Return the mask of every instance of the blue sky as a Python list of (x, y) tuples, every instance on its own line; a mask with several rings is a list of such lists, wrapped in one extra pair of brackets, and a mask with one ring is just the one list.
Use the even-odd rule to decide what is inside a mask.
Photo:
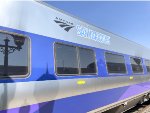
[(87, 22), (111, 32), (136, 42), (149, 48), (150, 48), (150, 1), (145, 2), (139, 1), (138, 2), (136, 1), (133, 2), (129, 1), (124, 2), (118, 1), (114, 2), (112, 1), (106, 2), (98, 1), (94, 2), (86, 1), (88, 2), (83, 2), (77, 1), (79, 2), (68, 2), (70, 1), (62, 2), (63, 1), (57, 2), (56, 1), (50, 2), (51, 1), (47, 2), (47, 3), (65, 11), (86, 21)]

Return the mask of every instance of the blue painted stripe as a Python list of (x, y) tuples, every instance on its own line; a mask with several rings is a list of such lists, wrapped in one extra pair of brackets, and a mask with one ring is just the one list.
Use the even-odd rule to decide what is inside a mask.
[[(51, 80), (64, 79), (68, 79), (85, 78), (89, 78), (104, 77), (108, 77), (111, 75), (108, 75), (105, 63), (104, 53), (106, 50), (95, 48), (90, 47), (74, 43), (70, 42), (68, 42), (52, 38), (46, 37), (44, 36), (31, 33), (13, 29), (4, 27), (0, 27), (0, 30), (8, 31), (9, 32), (13, 32), (26, 35), (31, 38), (31, 67), (32, 72), (31, 74), (28, 78), (24, 79), (25, 78), (15, 79), (17, 78), (12, 78), (0, 80), (0, 83), (7, 82), (5, 83), (12, 82), (21, 82), (34, 81)], [(76, 46), (79, 46), (87, 48), (91, 48), (96, 52), (96, 56), (98, 67), (98, 74), (96, 75), (89, 75), (71, 76), (58, 76), (55, 74), (54, 67), (54, 61), (53, 44), (56, 42), (62, 42), (68, 44), (72, 44)], [(129, 57), (129, 55), (121, 54), (125, 56), (128, 73), (124, 75), (118, 75), (116, 74), (110, 76), (130, 76), (132, 73)], [(146, 70), (145, 67), (144, 65), (144, 70)], [(147, 74), (146, 72), (142, 75), (146, 74), (145, 75)]]

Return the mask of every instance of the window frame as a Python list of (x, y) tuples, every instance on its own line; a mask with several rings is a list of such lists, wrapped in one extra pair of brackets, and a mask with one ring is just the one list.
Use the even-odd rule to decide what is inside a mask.
[[(93, 75), (97, 76), (98, 72), (97, 62), (96, 55), (95, 51), (92, 49), (82, 47), (69, 44), (68, 44), (61, 42), (54, 42), (53, 46), (54, 50), (54, 71), (56, 76), (61, 77), (66, 77), (75, 76), (73, 77), (80, 76), (95, 76)], [(69, 46), (77, 48), (76, 49), (76, 53), (78, 66), (78, 72), (80, 73), (76, 74), (58, 74), (57, 70), (56, 59), (56, 44), (59, 44)], [(96, 69), (96, 73), (89, 73), (81, 74), (80, 63), (79, 48), (91, 50), (93, 51), (95, 60)]]
[[(129, 58), (131, 68), (132, 74), (136, 75), (137, 74), (144, 74), (143, 59), (141, 57), (131, 56)], [(143, 71), (139, 73), (135, 73), (132, 68), (131, 58), (134, 58), (141, 59), (142, 63), (141, 65), (143, 70)]]
[[(127, 65), (125, 57), (123, 54), (111, 52), (109, 51), (105, 51), (104, 54), (105, 63), (107, 74), (110, 75), (114, 76), (117, 75), (127, 75), (128, 73)], [(123, 56), (125, 66), (126, 72), (124, 73), (109, 73), (107, 65), (106, 54), (107, 53), (115, 55), (122, 56)]]
[[(150, 73), (150, 71), (147, 70), (146, 61), (149, 61), (150, 63), (150, 60), (148, 59), (144, 59), (145, 65), (145, 66), (147, 73)], [(149, 65), (149, 67), (150, 67), (150, 66)]]
[(24, 78), (25, 79), (30, 77), (31, 73), (31, 40), (29, 36), (21, 34), (22, 33), (18, 33), (9, 31), (4, 30), (6, 31), (3, 30), (0, 30), (0, 33), (9, 34), (7, 35), (11, 34), (19, 36), (24, 37), (27, 39), (28, 43), (27, 48), (28, 54), (27, 58), (28, 64), (27, 62), (28, 70), (27, 74), (23, 75), (14, 75), (4, 76), (0, 76), (0, 79), (10, 79), (11, 78), (20, 79)]

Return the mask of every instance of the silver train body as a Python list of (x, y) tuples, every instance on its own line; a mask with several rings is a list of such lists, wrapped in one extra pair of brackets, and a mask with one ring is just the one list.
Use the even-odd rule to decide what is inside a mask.
[[(150, 87), (150, 73), (146, 71), (146, 66), (143, 64), (143, 73), (139, 74), (133, 74), (129, 61), (130, 55), (138, 58), (142, 58), (143, 63), (146, 60), (150, 59), (150, 50), (147, 48), (136, 43), (94, 26), (60, 10), (41, 2), (31, 1), (4, 1), (4, 0), (0, 2), (0, 33), (9, 34), (14, 34), (28, 37), (28, 73), (23, 76), (19, 75), (15, 76), (3, 77), (0, 80), (0, 112), (13, 113), (11, 112), (19, 113), (23, 113), (23, 111), (27, 111), (29, 113), (90, 113), (105, 112), (103, 111), (120, 113), (136, 105), (137, 103), (142, 102), (146, 99), (149, 99)], [(80, 75), (76, 76), (72, 75), (63, 76), (59, 76), (56, 71), (55, 43), (62, 43), (79, 47), (92, 49), (95, 53), (97, 70), (96, 75)], [(128, 61), (126, 61), (127, 69), (127, 74), (109, 74), (107, 69), (105, 55), (106, 52), (112, 52), (112, 53), (124, 55)], [(2, 60), (2, 52), (0, 57)], [(54, 76), (53, 80), (50, 76)]]

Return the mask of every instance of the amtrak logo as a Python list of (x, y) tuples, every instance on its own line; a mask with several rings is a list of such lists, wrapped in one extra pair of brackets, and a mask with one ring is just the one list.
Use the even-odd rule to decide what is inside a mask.
[(60, 27), (64, 29), (64, 30), (68, 32), (70, 30), (74, 27), (76, 26), (72, 25), (74, 24), (70, 22), (60, 18), (56, 17), (54, 21), (58, 24), (59, 24)]

